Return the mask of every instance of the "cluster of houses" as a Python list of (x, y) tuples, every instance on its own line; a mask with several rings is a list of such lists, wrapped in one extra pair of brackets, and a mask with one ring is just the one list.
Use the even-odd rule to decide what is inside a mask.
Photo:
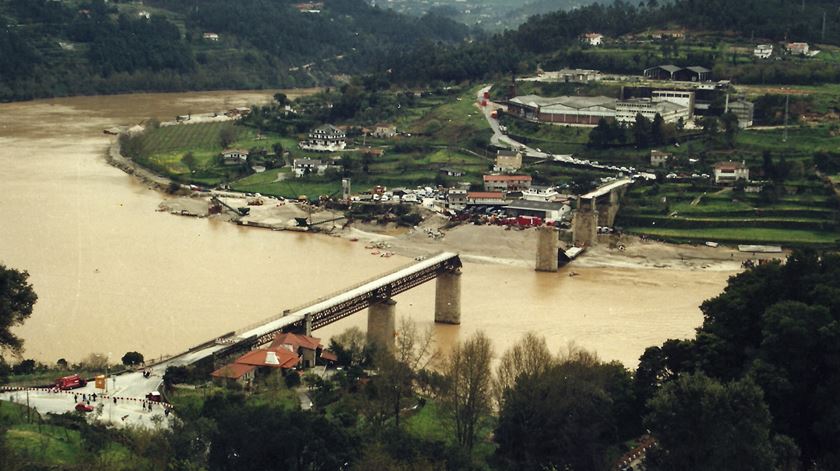
[(284, 376), (299, 369), (312, 367), (318, 364), (331, 364), (338, 360), (336, 355), (323, 347), (318, 338), (292, 333), (281, 333), (276, 335), (269, 346), (249, 351), (232, 362), (212, 372), (210, 377), (220, 381), (232, 381), (248, 386), (252, 384), (255, 378), (279, 373)]
[[(739, 162), (735, 161), (720, 161), (713, 164), (713, 176), (715, 184), (724, 185), (731, 185), (738, 181), (742, 181), (746, 183), (750, 183), (750, 172), (749, 168), (744, 161)], [(663, 168), (668, 166), (673, 160), (673, 155), (667, 152), (656, 150), (652, 150), (650, 154), (650, 166), (653, 168)], [(678, 174), (668, 174), (673, 178), (679, 178)], [(708, 178), (708, 175), (701, 175), (699, 177)], [(698, 175), (691, 175), (695, 177)]]
[[(784, 50), (787, 54), (795, 56), (802, 56), (813, 57), (819, 54), (819, 50), (812, 49), (808, 43), (802, 42), (792, 42), (784, 44)], [(753, 53), (754, 57), (761, 59), (768, 59), (772, 57), (774, 52), (775, 46), (772, 44), (759, 44), (754, 49)]]

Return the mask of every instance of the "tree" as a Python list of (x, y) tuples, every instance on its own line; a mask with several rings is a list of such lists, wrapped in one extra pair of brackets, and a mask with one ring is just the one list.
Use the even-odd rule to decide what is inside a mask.
[(193, 153), (192, 152), (188, 152), (181, 158), (182, 162), (190, 171), (194, 170), (194, 168), (196, 164), (196, 159)]
[(633, 410), (630, 374), (619, 364), (601, 364), (595, 355), (573, 348), (555, 364), (541, 373), (520, 375), (512, 389), (506, 391), (499, 417), (495, 437), (499, 446), (497, 452), (500, 459), (513, 469), (559, 469), (594, 470), (607, 469), (611, 463), (609, 457), (611, 448), (621, 437), (619, 419), (626, 410)]
[(219, 137), (220, 139), (220, 143), (223, 148), (227, 148), (237, 140), (238, 136), (238, 131), (235, 126), (231, 125), (229, 126), (225, 126), (221, 129)]
[(380, 414), (394, 419), (395, 428), (400, 429), (400, 414), (405, 398), (414, 395), (414, 380), (417, 372), (425, 368), (435, 355), (433, 348), (433, 330), (429, 328), (422, 332), (418, 330), (416, 324), (407, 319), (403, 319), (400, 325), (394, 349), (379, 349), (374, 352), (374, 364), (379, 374), (375, 382), (375, 400), (380, 403)]
[(655, 146), (661, 145), (665, 143), (666, 137), (665, 122), (661, 115), (658, 112), (655, 116), (651, 126), (650, 136), (652, 144)]
[(369, 353), (367, 347), (367, 342), (365, 333), (359, 328), (354, 326), (349, 328), (340, 334), (332, 337), (329, 344), (329, 350), (336, 354), (338, 364), (349, 367), (362, 365), (368, 361)]
[(504, 392), (513, 388), (518, 378), (523, 375), (537, 375), (542, 373), (553, 365), (556, 361), (547, 347), (545, 338), (538, 336), (532, 332), (528, 332), (500, 358), (493, 384), (494, 394), (499, 410), (503, 405)]
[(493, 354), (493, 348), (490, 340), (484, 333), (479, 331), (462, 344), (455, 344), (444, 368), (445, 383), (442, 404), (453, 420), (457, 442), (471, 454), (474, 447), (478, 424), (482, 416), (490, 412), (491, 407), (491, 371), (490, 366)]
[(721, 118), (721, 122), (724, 128), (724, 136), (727, 144), (730, 148), (734, 148), (737, 135), (740, 130), (737, 115), (730, 111), (724, 114)]
[(144, 363), (144, 356), (138, 352), (134, 351), (130, 351), (125, 354), (124, 355), (121, 360), (123, 365), (128, 366), (134, 366), (139, 365)]
[(696, 470), (715, 469), (762, 470), (773, 469), (774, 459), (770, 435), (771, 416), (763, 397), (762, 389), (750, 380), (741, 380), (724, 385), (700, 373), (682, 376), (673, 382), (666, 384), (650, 402), (651, 412), (644, 421), (659, 444), (646, 461), (649, 470)]
[(31, 314), (34, 306), (38, 298), (28, 280), (29, 276), (28, 272), (8, 268), (4, 265), (0, 265), (0, 353), (6, 349), (16, 356), (22, 351), (23, 341), (11, 332), (12, 328), (22, 324)]
[(637, 113), (632, 129), (635, 144), (637, 148), (645, 148), (650, 146), (651, 142), (651, 121), (645, 117), (641, 113)]
[(65, 370), (69, 368), (69, 365), (66, 359), (62, 358), (61, 358), (56, 362), (56, 366), (58, 369)]
[(273, 97), (274, 101), (279, 107), (283, 107), (291, 103), (287, 96), (283, 93), (276, 93)]

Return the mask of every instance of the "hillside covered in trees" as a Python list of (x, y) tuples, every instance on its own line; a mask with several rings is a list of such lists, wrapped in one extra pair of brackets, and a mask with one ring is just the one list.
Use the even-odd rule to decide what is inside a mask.
[[(749, 44), (759, 41), (797, 41), (840, 46), (840, 11), (833, 1), (693, 0), (599, 3), (575, 9), (534, 16), (516, 29), (490, 35), (436, 13), (410, 17), (362, 0), (325, 0), (323, 8), (315, 12), (300, 11), (291, 0), (186, 0), (149, 0), (144, 2), (89, 0), (0, 0), (0, 101), (56, 96), (141, 91), (171, 91), (237, 88), (294, 87), (335, 84), (348, 75), (375, 74), (384, 83), (423, 84), (433, 81), (458, 82), (536, 70), (536, 65), (588, 67), (616, 73), (635, 73), (664, 59), (663, 54), (641, 55), (622, 43), (624, 37), (666, 28), (686, 30), (703, 39), (695, 45), (702, 51), (672, 57), (677, 65), (705, 65), (740, 83), (820, 83), (840, 81), (840, 65), (835, 61), (815, 61), (794, 65), (772, 61), (760, 64), (740, 64), (714, 45), (723, 39)], [(615, 39), (619, 50), (591, 55), (579, 42), (580, 35), (593, 30)]]
[(198, 0), (194, 1), (154, 0), (142, 4), (132, 2), (21, 0), (0, 0), (0, 101), (80, 94), (115, 93), (133, 91), (170, 91), (233, 88), (296, 87), (330, 83), (334, 75), (356, 73), (374, 69), (381, 58), (395, 48), (403, 48), (416, 41), (427, 40), (443, 43), (463, 41), (469, 32), (466, 26), (438, 16), (409, 17), (373, 7), (361, 0), (327, 0), (321, 13), (302, 12), (294, 8), (291, 1), (244, 0), (233, 2), (218, 0)]

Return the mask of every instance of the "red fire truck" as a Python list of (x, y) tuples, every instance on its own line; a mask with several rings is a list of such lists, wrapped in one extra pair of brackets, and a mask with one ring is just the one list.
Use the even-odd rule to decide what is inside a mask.
[(83, 387), (86, 385), (86, 380), (82, 378), (77, 374), (67, 376), (56, 379), (55, 384), (58, 389), (65, 390)]

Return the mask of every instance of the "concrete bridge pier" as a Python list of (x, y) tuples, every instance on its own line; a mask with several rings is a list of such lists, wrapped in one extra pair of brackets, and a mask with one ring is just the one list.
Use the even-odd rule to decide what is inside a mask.
[(597, 230), (599, 215), (596, 204), (595, 198), (584, 198), (578, 197), (577, 209), (572, 220), (572, 224), (573, 244), (579, 246), (590, 246), (597, 243)]
[(369, 305), (368, 313), (367, 342), (373, 344), (378, 344), (392, 350), (395, 344), (396, 322), (396, 302), (390, 299)]
[(536, 259), (536, 271), (547, 272), (558, 272), (558, 235), (557, 231), (554, 227), (544, 226), (537, 229), (538, 237)]
[(461, 310), (461, 271), (457, 269), (452, 271), (447, 271), (437, 276), (436, 281), (435, 304), (435, 323), (460, 324)]

